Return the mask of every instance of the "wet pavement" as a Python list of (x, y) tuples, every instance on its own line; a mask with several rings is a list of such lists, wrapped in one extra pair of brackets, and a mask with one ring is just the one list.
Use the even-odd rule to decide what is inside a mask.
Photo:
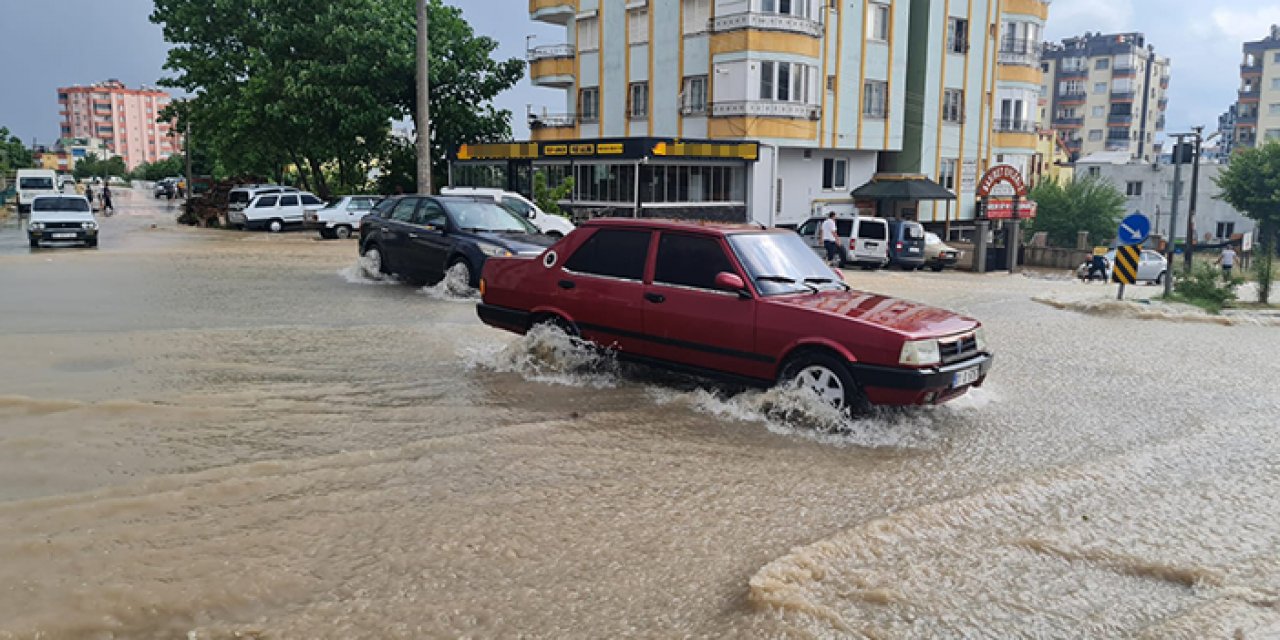
[(785, 391), (731, 393), (604, 360), (554, 333), (520, 338), (481, 326), (466, 296), (368, 280), (356, 268), (354, 241), (321, 241), (306, 233), (262, 234), (179, 228), (166, 204), (140, 192), (119, 196), (120, 213), (102, 221), (102, 247), (29, 250), (15, 220), (0, 224), (0, 638), (463, 637), (1037, 637), (1262, 638), (1280, 635), (1279, 329), (1085, 315), (1035, 303), (1033, 296), (1079, 301), (1114, 296), (1114, 289), (1051, 277), (849, 271), (854, 286), (946, 306), (983, 319), (998, 359), (986, 387), (942, 408), (891, 412), (840, 425)]

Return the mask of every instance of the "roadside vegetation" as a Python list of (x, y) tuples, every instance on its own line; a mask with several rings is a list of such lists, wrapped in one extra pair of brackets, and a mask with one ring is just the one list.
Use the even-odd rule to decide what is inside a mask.
[(1076, 247), (1078, 231), (1088, 231), (1090, 244), (1100, 245), (1113, 238), (1120, 220), (1125, 212), (1125, 196), (1112, 184), (1097, 177), (1085, 176), (1064, 183), (1051, 179), (1041, 181), (1028, 193), (1028, 198), (1038, 204), (1037, 216), (1028, 225), (1028, 234), (1046, 232), (1050, 246), (1072, 248)]
[(1254, 273), (1258, 282), (1258, 300), (1263, 305), (1269, 304), (1274, 270), (1274, 258), (1277, 248), (1277, 235), (1280, 231), (1280, 142), (1270, 141), (1260, 147), (1241, 149), (1233, 156), (1227, 168), (1215, 179), (1222, 192), (1220, 198), (1257, 223), (1257, 246), (1254, 252)]
[(1190, 304), (1214, 314), (1219, 314), (1224, 307), (1231, 306), (1237, 299), (1237, 287), (1245, 281), (1240, 278), (1223, 279), (1218, 268), (1212, 265), (1199, 262), (1193, 265), (1192, 271), (1175, 274), (1174, 290), (1165, 300)]

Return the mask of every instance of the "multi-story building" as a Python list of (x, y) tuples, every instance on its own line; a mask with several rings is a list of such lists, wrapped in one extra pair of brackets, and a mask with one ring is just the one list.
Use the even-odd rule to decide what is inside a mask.
[(1235, 149), (1235, 143), (1238, 105), (1233, 104), (1218, 118), (1217, 139), (1217, 159), (1225, 161)]
[(1273, 25), (1267, 38), (1244, 43), (1240, 75), (1241, 79), (1235, 111), (1235, 135), (1232, 142), (1235, 149), (1256, 147), (1261, 142), (1280, 139), (1280, 26)]
[(53, 148), (38, 148), (36, 155), (43, 168), (64, 172), (71, 172), (79, 162), (91, 154), (101, 159), (109, 157), (111, 152), (104, 141), (96, 138), (63, 138), (58, 140)]
[(112, 154), (121, 156), (130, 170), (140, 164), (161, 160), (181, 151), (180, 143), (169, 122), (157, 122), (157, 117), (170, 101), (170, 96), (165, 92), (150, 88), (130, 89), (116, 79), (87, 86), (59, 87), (57, 96), (62, 120), (60, 138), (97, 138), (104, 141)]
[[(529, 0), (532, 19), (565, 27), (565, 43), (533, 48), (529, 53), (531, 79), (536, 85), (566, 90), (564, 105), (529, 114), (533, 140), (540, 143), (645, 138), (759, 144), (758, 158), (743, 165), (727, 164), (723, 178), (701, 176), (693, 168), (676, 170), (674, 179), (639, 166), (639, 192), (658, 192), (650, 181), (667, 180), (679, 185), (722, 183), (731, 186), (724, 195), (741, 199), (748, 220), (788, 223), (830, 210), (866, 210), (938, 223), (973, 220), (975, 179), (988, 167), (1004, 161), (1026, 166), (1035, 153), (1034, 112), (1040, 80), (1037, 45), (1049, 0), (871, 0), (850, 3), (819, 0)], [(890, 209), (854, 200), (850, 191), (886, 173), (925, 176), (956, 194), (956, 202), (894, 203)], [(598, 200), (597, 178), (617, 183), (637, 179), (630, 172), (611, 177), (612, 168), (587, 169), (575, 164), (575, 199), (595, 206), (633, 206), (637, 188), (617, 188), (618, 202)]]
[(1061, 132), (1076, 157), (1106, 151), (1128, 151), (1133, 159), (1150, 162), (1154, 155), (1156, 135), (1164, 130), (1170, 67), (1168, 59), (1157, 55), (1141, 33), (1101, 34), (1086, 33), (1083, 37), (1070, 38), (1044, 47), (1042, 67), (1047, 82), (1042, 86), (1047, 100), (1042, 125)]

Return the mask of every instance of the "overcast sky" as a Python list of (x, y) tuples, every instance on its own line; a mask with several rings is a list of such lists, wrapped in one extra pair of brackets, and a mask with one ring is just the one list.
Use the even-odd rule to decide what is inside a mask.
[[(52, 142), (58, 132), (56, 87), (117, 78), (132, 86), (155, 83), (162, 76), (166, 47), (158, 27), (148, 21), (152, 0), (0, 0), (0, 123), (27, 141)], [(1280, 0), (1055, 0), (1051, 6), (1046, 37), (1056, 40), (1090, 31), (1143, 31), (1159, 53), (1172, 59), (1168, 131), (1183, 131), (1195, 123), (1215, 127), (1217, 117), (1235, 100), (1242, 41), (1264, 38), (1271, 24), (1280, 24)], [(528, 20), (528, 0), (445, 0), (462, 9), (476, 32), (495, 38), (500, 44), (496, 56), (523, 57), (527, 36), (536, 35), (535, 44), (554, 44), (564, 41), (563, 29)], [(564, 111), (564, 91), (533, 87), (527, 78), (498, 99), (499, 106), (513, 112), (512, 125), (517, 138), (527, 137), (526, 104), (556, 112)]]

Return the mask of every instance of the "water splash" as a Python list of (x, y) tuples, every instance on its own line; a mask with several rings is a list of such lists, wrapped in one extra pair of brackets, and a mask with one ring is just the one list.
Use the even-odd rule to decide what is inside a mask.
[(351, 284), (363, 284), (376, 285), (397, 284), (398, 280), (392, 275), (377, 272), (372, 263), (366, 256), (359, 256), (355, 262), (337, 272), (345, 281)]
[(578, 337), (568, 335), (560, 328), (549, 325), (538, 325), (522, 336), (504, 346), (489, 345), (468, 349), (463, 355), (468, 369), (485, 369), (498, 372), (519, 374), (527, 380), (558, 385), (597, 388), (612, 388), (618, 386), (621, 379), (619, 365), (612, 353)]
[(426, 286), (420, 289), (421, 293), (437, 300), (452, 302), (474, 303), (480, 300), (478, 291), (470, 285), (468, 268), (460, 263), (449, 268), (442, 279), (434, 285)]

